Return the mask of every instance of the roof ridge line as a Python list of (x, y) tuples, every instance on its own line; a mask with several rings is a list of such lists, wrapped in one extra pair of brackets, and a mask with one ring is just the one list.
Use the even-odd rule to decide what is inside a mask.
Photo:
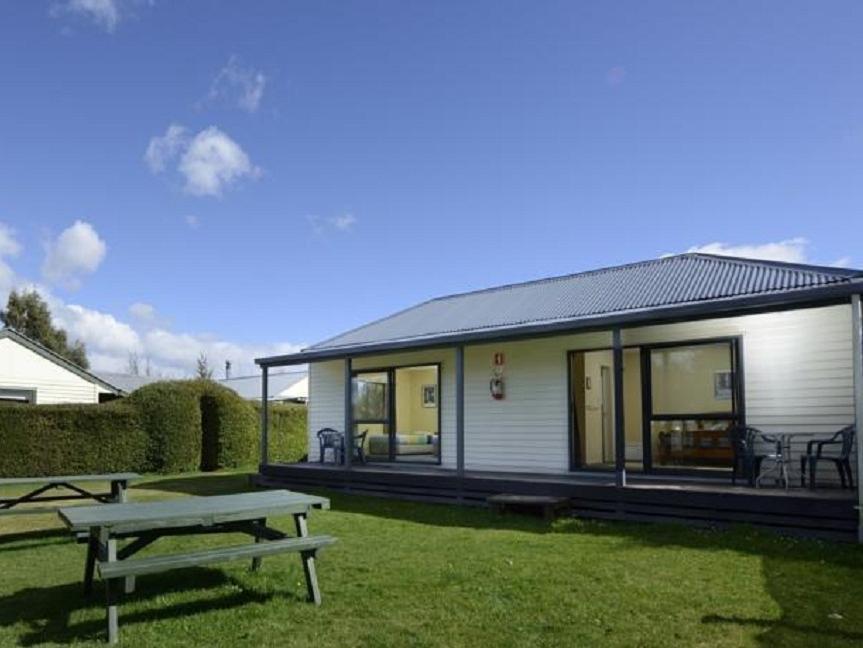
[(560, 275), (505, 284), (445, 295), (428, 300), (427, 302), (439, 301), (457, 297), (509, 289), (523, 286), (543, 284), (566, 280), (578, 277), (605, 273), (630, 268), (672, 261), (684, 257), (697, 256), (693, 253), (681, 253), (617, 265), (609, 266)]

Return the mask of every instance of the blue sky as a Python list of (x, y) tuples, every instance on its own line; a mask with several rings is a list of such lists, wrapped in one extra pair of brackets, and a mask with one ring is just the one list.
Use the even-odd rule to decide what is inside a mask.
[(248, 370), (252, 355), (293, 349), (436, 295), (643, 259), (697, 247), (814, 262), (863, 265), (863, 5), (858, 2), (421, 2), (169, 2), (165, 0), (23, 0), (0, 3), (0, 290), (35, 285), (49, 298), (58, 320), (88, 344), (95, 367), (122, 370), (129, 350), (147, 356), (168, 374), (186, 371), (202, 349), (219, 365), (227, 357)]

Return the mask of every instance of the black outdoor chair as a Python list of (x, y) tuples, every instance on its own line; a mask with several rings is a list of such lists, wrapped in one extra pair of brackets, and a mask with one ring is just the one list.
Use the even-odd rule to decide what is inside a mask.
[(354, 457), (364, 464), (366, 463), (366, 458), (364, 446), (368, 434), (368, 430), (364, 430), (361, 434), (354, 436), (353, 440), (354, 442)]
[(333, 450), (333, 462), (339, 464), (343, 462), (344, 448), (344, 439), (342, 433), (332, 428), (322, 428), (317, 432), (317, 436), (319, 443), (319, 462), (324, 464), (325, 458), (325, 450), (329, 448)]
[(748, 426), (733, 426), (729, 432), (733, 452), (732, 483), (736, 484), (737, 477), (744, 477), (749, 486), (754, 487), (761, 470), (761, 466), (767, 455), (756, 453), (756, 441), (760, 438), (770, 441), (770, 437), (759, 430)]
[[(807, 464), (809, 471), (809, 489), (816, 489), (816, 469), (818, 462), (823, 461), (833, 462), (839, 474), (842, 488), (854, 488), (854, 481), (851, 469), (850, 457), (856, 432), (854, 424), (839, 430), (828, 439), (824, 440), (812, 440), (807, 443), (806, 454), (801, 457), (801, 485), (805, 487)], [(839, 446), (838, 453), (824, 456), (822, 451), (831, 446)]]

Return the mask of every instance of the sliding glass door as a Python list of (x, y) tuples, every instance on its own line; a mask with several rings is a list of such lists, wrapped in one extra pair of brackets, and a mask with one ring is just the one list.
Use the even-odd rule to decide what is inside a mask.
[(388, 368), (371, 371), (361, 371), (354, 374), (352, 388), (352, 400), (355, 438), (361, 439), (368, 461), (431, 463), (440, 463), (440, 367), (436, 364)]
[[(739, 365), (738, 339), (723, 339), (623, 348), (623, 367), (624, 454), (628, 470), (706, 470), (729, 469), (734, 461), (729, 432), (733, 426), (743, 421), (742, 374)], [(586, 350), (569, 353), (571, 465), (573, 469), (614, 469), (616, 453), (613, 354), (611, 349)]]

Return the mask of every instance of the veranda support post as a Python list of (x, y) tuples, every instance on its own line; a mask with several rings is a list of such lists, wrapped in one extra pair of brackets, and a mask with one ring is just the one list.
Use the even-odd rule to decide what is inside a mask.
[(626, 486), (625, 441), (623, 367), (623, 355), (621, 329), (615, 328), (612, 333), (614, 389), (613, 388), (614, 416), (615, 456), (615, 478), (616, 486)]
[(262, 466), (268, 464), (268, 440), (269, 422), (268, 399), (268, 366), (262, 366), (261, 421), (261, 440), (260, 444), (261, 456), (260, 461)]
[(854, 403), (855, 412), (857, 473), (858, 542), (863, 543), (863, 490), (860, 485), (860, 479), (863, 474), (863, 443), (861, 443), (861, 433), (863, 433), (863, 313), (861, 313), (861, 295), (852, 295), (852, 336)]
[(346, 358), (344, 364), (344, 401), (345, 405), (344, 416), (344, 441), (345, 445), (343, 455), (346, 470), (351, 470), (353, 455), (353, 422), (352, 399), (352, 358)]

